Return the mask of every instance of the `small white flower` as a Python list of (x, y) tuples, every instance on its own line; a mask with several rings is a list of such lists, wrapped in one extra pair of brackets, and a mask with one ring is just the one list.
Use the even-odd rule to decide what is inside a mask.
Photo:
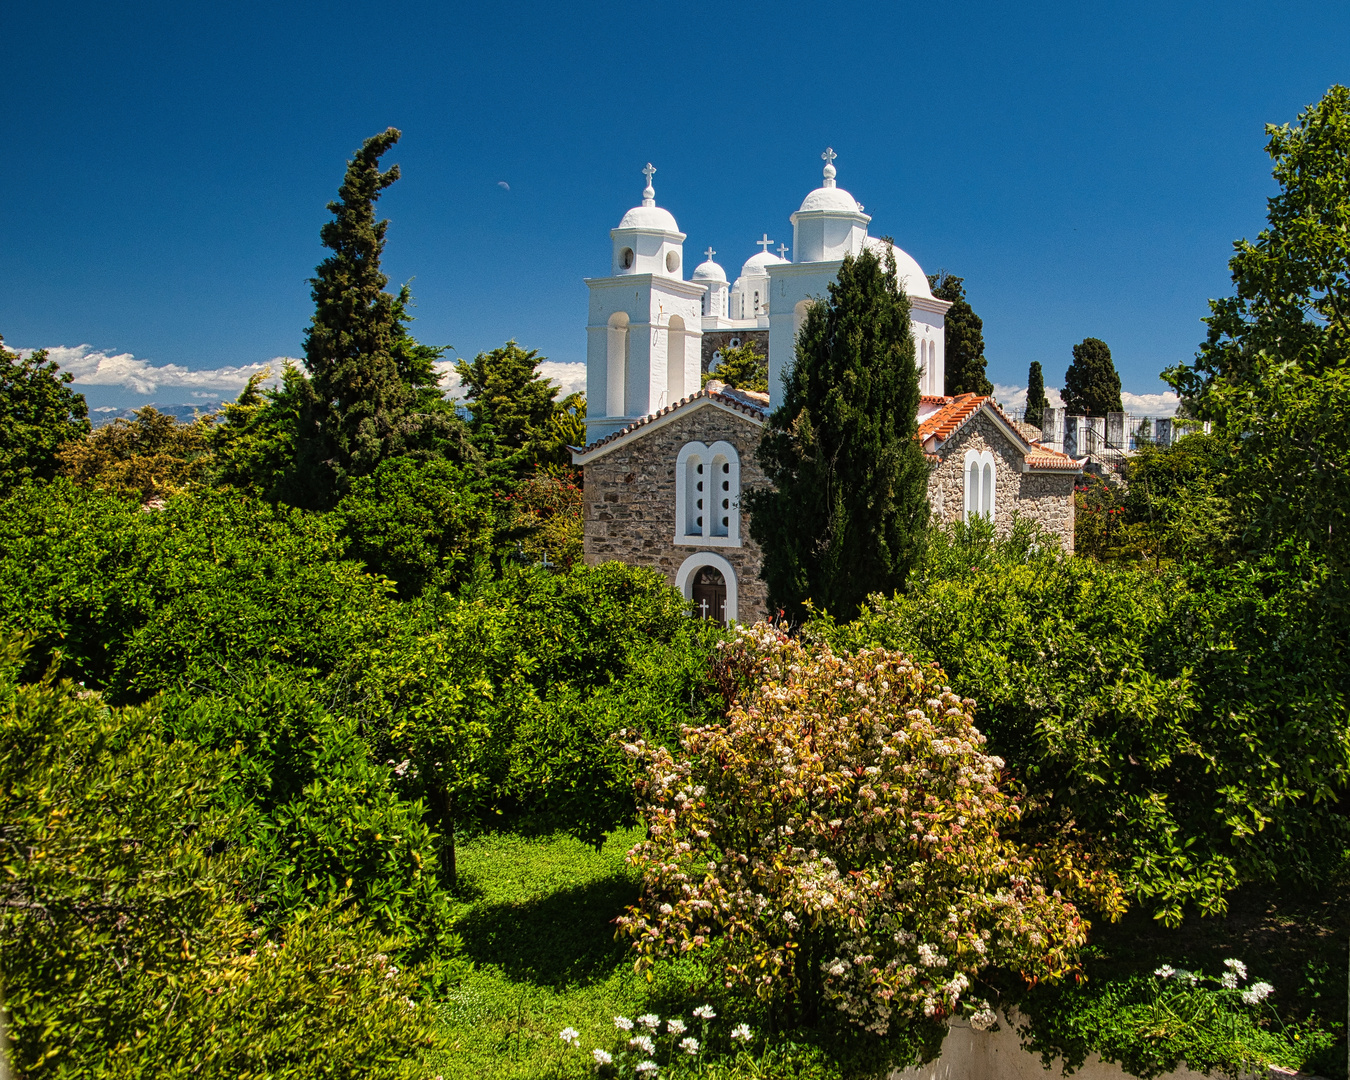
[(618, 1029), (624, 1031), (631, 1031), (633, 1027), (633, 1021), (623, 1016), (614, 1016), (614, 1026)]
[(752, 1037), (751, 1029), (747, 1023), (741, 1023), (734, 1027), (731, 1033), (731, 1039), (742, 1042), (748, 1042)]
[(662, 903), (658, 909), (660, 914), (665, 915), (669, 915), (674, 911), (671, 905), (667, 903)]
[(717, 1015), (711, 1006), (705, 1004), (693, 1010), (693, 1015), (697, 1018), (704, 1020), (711, 1020)]
[(658, 1016), (653, 1014), (644, 1014), (638, 1018), (638, 1024), (645, 1028), (651, 1032), (655, 1032), (660, 1024), (660, 1020)]
[(1250, 1005), (1256, 1004), (1262, 1001), (1273, 992), (1273, 985), (1262, 981), (1254, 983), (1247, 989), (1241, 992), (1241, 996), (1244, 1003)]
[(1154, 975), (1163, 979), (1169, 979), (1176, 974), (1176, 969), (1169, 965), (1163, 965), (1154, 971)]
[(652, 1060), (644, 1060), (636, 1065), (636, 1072), (643, 1075), (650, 1074), (654, 1074), (658, 1071), (658, 1066), (656, 1062)]
[(564, 1043), (574, 1047), (579, 1046), (580, 1041), (579, 1036), (579, 1032), (575, 1029), (569, 1026), (564, 1028), (560, 1033), (560, 1038)]
[(1236, 959), (1226, 959), (1224, 964), (1230, 971), (1234, 973), (1237, 979), (1241, 980), (1247, 978), (1247, 969), (1245, 963)]
[(997, 1020), (996, 1014), (986, 1006), (969, 1017), (970, 1026), (977, 1031), (985, 1031), (992, 1027)]
[(648, 1035), (638, 1035), (629, 1040), (629, 1044), (630, 1048), (637, 1049), (648, 1055), (654, 1055), (655, 1049), (653, 1039)]
[(1238, 984), (1238, 977), (1236, 973), (1232, 971), (1227, 971), (1222, 974), (1220, 981), (1223, 988), (1231, 990), (1236, 989)]
[(686, 1037), (680, 1041), (679, 1046), (685, 1053), (691, 1056), (697, 1055), (699, 1051), (699, 1043), (697, 1039), (692, 1037)]
[(592, 1050), (592, 1055), (598, 1067), (612, 1064), (612, 1055), (608, 1052), (599, 1048)]
[(672, 1035), (679, 1035), (684, 1033), (686, 1029), (684, 1022), (679, 1019), (670, 1019), (667, 1023), (667, 1031)]

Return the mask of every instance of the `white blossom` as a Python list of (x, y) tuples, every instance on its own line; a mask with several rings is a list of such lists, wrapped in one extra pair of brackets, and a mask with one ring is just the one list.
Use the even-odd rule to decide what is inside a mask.
[(1236, 959), (1228, 959), (1224, 961), (1224, 966), (1234, 973), (1237, 979), (1242, 980), (1247, 978), (1247, 968), (1244, 962)]
[(569, 1026), (564, 1028), (560, 1033), (560, 1037), (563, 1042), (574, 1047), (579, 1046), (580, 1041), (579, 1036), (579, 1032), (575, 1029)]
[(1274, 988), (1271, 984), (1262, 981), (1254, 983), (1240, 994), (1244, 1003), (1250, 1005), (1259, 1003), (1272, 993)]
[(658, 1016), (654, 1014), (645, 1014), (638, 1017), (638, 1024), (645, 1028), (651, 1032), (655, 1032), (660, 1024), (660, 1020)]
[(751, 1030), (748, 1024), (744, 1023), (740, 1023), (734, 1027), (731, 1033), (731, 1038), (736, 1041), (747, 1042), (752, 1038)]
[(614, 1024), (617, 1029), (624, 1031), (631, 1031), (633, 1027), (633, 1021), (623, 1016), (614, 1016)]
[(592, 1055), (597, 1065), (602, 1066), (612, 1064), (612, 1055), (608, 1052), (600, 1048), (596, 1048), (592, 1050)]
[(667, 1023), (667, 1031), (672, 1035), (679, 1035), (684, 1033), (686, 1029), (684, 1022), (679, 1019), (670, 1019)]
[(629, 1040), (629, 1048), (638, 1049), (649, 1055), (654, 1055), (655, 1051), (655, 1045), (650, 1035), (640, 1035), (634, 1037)]
[(1169, 965), (1163, 965), (1154, 971), (1154, 975), (1163, 979), (1168, 979), (1177, 974), (1176, 969)]
[(982, 1009), (971, 1015), (969, 1022), (972, 1028), (979, 1031), (985, 1031), (992, 1027), (997, 1020), (996, 1014), (986, 1004)]
[(655, 1061), (651, 1060), (644, 1060), (635, 1067), (638, 1074), (652, 1074), (656, 1073), (659, 1067)]
[(697, 1018), (704, 1020), (709, 1020), (714, 1019), (717, 1015), (711, 1006), (705, 1004), (693, 1010), (693, 1015)]
[(699, 1041), (691, 1036), (681, 1040), (679, 1044), (680, 1048), (687, 1054), (691, 1056), (697, 1055), (699, 1048)]

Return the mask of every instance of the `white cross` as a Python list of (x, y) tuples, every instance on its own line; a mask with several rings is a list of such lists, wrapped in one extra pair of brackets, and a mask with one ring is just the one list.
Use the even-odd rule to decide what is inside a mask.
[(756, 242), (757, 245), (761, 246), (763, 250), (767, 253), (769, 248), (774, 242), (767, 237), (767, 233), (765, 231), (761, 240)]
[(780, 245), (778, 250), (781, 259), (782, 257), (786, 262), (786, 254), (789, 249), (785, 243)]
[(716, 253), (714, 249), (710, 247), (706, 250), (705, 255), (710, 262)]
[(706, 598), (700, 600), (700, 605), (701, 618), (706, 619), (708, 618), (708, 602)]
[(655, 168), (649, 161), (642, 171), (647, 181), (647, 186), (651, 186), (651, 178), (657, 170)]
[(827, 150), (821, 155), (822, 159), (826, 161), (827, 166), (832, 164), (833, 160), (837, 157), (836, 153), (831, 148), (827, 147)]

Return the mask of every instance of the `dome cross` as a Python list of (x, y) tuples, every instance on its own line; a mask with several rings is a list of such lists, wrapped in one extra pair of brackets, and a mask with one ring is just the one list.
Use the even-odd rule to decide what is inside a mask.
[(778, 251), (780, 258), (786, 261), (786, 255), (789, 249), (787, 245), (784, 243), (779, 245)]
[(716, 252), (711, 246), (706, 250), (705, 254), (708, 260), (711, 261), (713, 257), (716, 253)]
[(761, 246), (763, 251), (767, 253), (770, 247), (774, 242), (767, 237), (766, 231), (763, 235), (761, 240), (754, 242), (758, 245)]
[(649, 161), (643, 170), (641, 170), (646, 178), (646, 186), (643, 192), (643, 206), (654, 206), (654, 189), (652, 185), (652, 177), (657, 170)]
[(838, 155), (828, 146), (827, 149), (821, 156), (828, 166), (832, 165), (833, 161)]

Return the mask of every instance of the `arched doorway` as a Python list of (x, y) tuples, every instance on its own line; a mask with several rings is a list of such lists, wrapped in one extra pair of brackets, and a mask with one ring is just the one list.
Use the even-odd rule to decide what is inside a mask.
[(727, 585), (724, 576), (717, 568), (704, 565), (693, 574), (691, 582), (691, 597), (696, 617), (711, 619), (723, 624), (727, 622), (726, 615)]

